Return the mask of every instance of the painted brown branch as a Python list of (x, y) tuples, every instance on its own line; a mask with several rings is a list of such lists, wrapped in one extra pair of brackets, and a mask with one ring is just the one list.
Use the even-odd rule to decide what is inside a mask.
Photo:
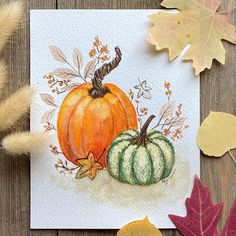
[(61, 169), (60, 173), (61, 172), (65, 172), (63, 173), (67, 172), (71, 172), (74, 171), (79, 168), (78, 166), (70, 168), (67, 164), (68, 164), (66, 160), (64, 164), (61, 160), (60, 163), (62, 164), (55, 164), (56, 169)]
[(45, 130), (49, 130), (47, 131), (52, 130), (58, 131), (57, 130), (53, 124), (52, 125), (49, 121), (47, 122), (46, 122), (44, 126)]
[(161, 130), (162, 128), (163, 130), (164, 126), (168, 126), (169, 125), (173, 127), (174, 126), (178, 124), (180, 127), (182, 124), (179, 123), (183, 123), (184, 125), (185, 120), (187, 119), (183, 117), (172, 117), (170, 120), (164, 123), (162, 123), (156, 126), (159, 127), (157, 126), (162, 126)]
[(57, 89), (57, 94), (61, 94), (67, 92), (64, 90), (58, 91)]
[(151, 129), (153, 129), (158, 128), (156, 127), (160, 126), (160, 124), (162, 120), (168, 109), (168, 107), (159, 119), (158, 123), (156, 123), (158, 124)]
[[(53, 88), (52, 92), (56, 92), (58, 94), (65, 93), (65, 92), (69, 90), (65, 88), (69, 88), (70, 86), (70, 84), (77, 84), (75, 83), (71, 83), (70, 80), (60, 80), (57, 78), (55, 78), (55, 82), (51, 84), (50, 83), (50, 88)], [(60, 86), (55, 88), (56, 85)]]
[(57, 131), (57, 130), (53, 124), (51, 124), (51, 126), (53, 130)]

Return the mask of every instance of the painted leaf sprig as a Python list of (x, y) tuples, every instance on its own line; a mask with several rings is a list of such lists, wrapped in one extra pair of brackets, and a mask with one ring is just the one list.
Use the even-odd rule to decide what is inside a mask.
[(148, 41), (155, 46), (157, 50), (168, 49), (169, 51), (169, 59), (171, 61), (179, 55), (185, 46), (190, 45), (190, 47), (185, 54), (183, 58), (184, 61), (192, 61), (196, 76), (207, 68), (211, 69), (213, 58), (225, 65), (225, 50), (221, 40), (226, 40), (236, 45), (236, 28), (229, 23), (227, 16), (221, 14), (217, 11), (220, 5), (220, 0), (178, 0), (180, 1), (172, 0), (165, 0), (160, 4), (166, 8), (179, 9), (178, 13), (171, 13), (161, 12), (154, 14), (149, 17), (154, 24), (154, 25), (149, 32)]
[[(59, 48), (55, 46), (50, 46), (49, 48), (54, 59), (61, 63), (65, 64), (70, 68), (59, 68), (50, 73), (44, 76), (49, 81), (49, 85), (55, 85), (58, 83), (61, 87), (63, 83), (64, 84), (66, 85), (74, 78), (79, 78), (85, 81), (85, 79), (81, 74), (81, 70), (82, 62), (83, 60), (82, 55), (78, 49), (74, 48), (73, 53), (73, 61), (74, 65), (72, 65), (68, 60), (64, 52)], [(55, 78), (55, 76), (57, 77), (59, 78)], [(57, 93), (59, 92), (58, 90)]]
[(81, 83), (75, 81), (82, 80), (83, 82), (87, 82), (92, 79), (94, 73), (98, 65), (101, 64), (110, 59), (108, 46), (102, 43), (100, 39), (96, 36), (93, 42), (92, 47), (88, 53), (90, 60), (85, 64), (84, 58), (80, 50), (76, 46), (73, 50), (72, 57), (73, 60), (71, 62), (63, 51), (59, 47), (55, 46), (49, 46), (50, 51), (54, 59), (59, 62), (63, 64), (68, 67), (62, 67), (58, 68), (53, 71), (46, 74), (44, 78), (47, 82), (49, 87), (53, 93), (59, 94), (67, 92), (72, 90), (76, 87), (80, 85)]
[[(164, 92), (167, 98), (167, 102), (163, 105), (158, 112), (159, 114), (157, 115), (158, 121), (152, 129), (156, 129), (161, 132), (164, 136), (173, 140), (174, 141), (179, 139), (183, 137), (183, 131), (190, 126), (185, 121), (189, 118), (183, 116), (183, 104), (181, 103), (177, 104), (176, 102), (171, 100), (172, 94), (172, 90), (171, 83), (165, 80), (164, 85)], [(139, 85), (136, 85), (128, 91), (128, 95), (131, 101), (134, 104), (138, 118), (139, 128), (141, 129), (143, 122), (144, 118), (149, 114), (149, 109), (146, 100), (143, 104), (143, 99), (147, 100), (152, 98), (151, 93), (152, 89), (146, 80), (142, 81), (138, 78)], [(145, 104), (145, 106), (141, 105)]]
[(170, 82), (165, 81), (164, 85), (165, 89), (165, 93), (167, 97), (168, 101), (161, 108), (159, 114), (159, 118), (157, 124), (152, 128), (159, 128), (161, 132), (162, 132), (164, 136), (168, 137), (173, 140), (177, 140), (183, 137), (183, 130), (184, 130), (189, 127), (186, 123), (187, 117), (183, 117), (182, 114), (183, 113), (182, 108), (183, 105), (181, 103), (177, 105), (175, 101), (171, 101), (172, 91)]
[[(43, 102), (47, 105), (51, 107), (53, 107), (53, 109), (49, 110), (42, 115), (41, 122), (42, 124), (49, 123), (54, 117), (57, 106), (58, 107), (55, 101), (55, 100), (50, 94), (46, 93), (41, 93), (40, 96)], [(52, 130), (47, 128), (46, 130)]]
[(203, 153), (209, 156), (219, 157), (223, 156), (228, 151), (230, 155), (236, 164), (236, 161), (231, 152), (231, 149), (236, 149), (236, 116), (227, 113), (219, 112), (211, 112), (208, 116), (203, 122), (198, 132), (197, 141), (199, 147)]
[(197, 235), (198, 236), (229, 236), (234, 235), (236, 226), (236, 199), (233, 205), (231, 212), (228, 218), (224, 228), (222, 232), (218, 232), (217, 226), (222, 213), (223, 207), (223, 203), (219, 203), (215, 204), (212, 203), (211, 197), (209, 189), (202, 184), (197, 176), (195, 176), (194, 185), (190, 198), (186, 199), (185, 203), (187, 211), (187, 215), (184, 217), (173, 215), (169, 215), (169, 217), (174, 224), (181, 233), (185, 236), (193, 236)]
[(145, 219), (132, 222), (128, 224), (123, 227), (118, 231), (117, 236), (155, 236), (162, 236), (162, 233), (152, 224), (150, 222), (147, 217)]

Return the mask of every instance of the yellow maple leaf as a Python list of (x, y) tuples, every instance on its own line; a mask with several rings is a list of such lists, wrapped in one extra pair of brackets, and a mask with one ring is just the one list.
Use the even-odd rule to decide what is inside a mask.
[(155, 24), (150, 30), (147, 40), (156, 47), (157, 50), (168, 49), (169, 51), (169, 59), (171, 61), (178, 56), (186, 45), (190, 44), (190, 47), (185, 54), (183, 58), (184, 61), (189, 60), (193, 62), (193, 66), (195, 69), (196, 76), (207, 68), (211, 68), (213, 59), (217, 59), (220, 63), (225, 64), (225, 50), (221, 40), (226, 40), (236, 45), (236, 28), (228, 22), (228, 17), (217, 12), (220, 5), (220, 0), (165, 0), (160, 4), (167, 8), (174, 8), (180, 11), (177, 13), (172, 13), (160, 12), (149, 16), (150, 20)]
[(221, 112), (211, 112), (208, 116), (203, 122), (198, 132), (197, 141), (199, 147), (205, 155), (219, 157), (223, 155), (228, 151), (235, 163), (235, 160), (230, 150), (236, 148), (236, 117), (230, 114)]
[(162, 233), (152, 224), (150, 222), (147, 217), (145, 219), (132, 222), (128, 224), (123, 227), (118, 231), (117, 236), (162, 236)]
[(76, 179), (80, 179), (87, 176), (88, 177), (92, 180), (95, 178), (97, 171), (103, 169), (102, 165), (99, 163), (95, 161), (94, 153), (90, 152), (87, 158), (85, 158), (77, 160), (81, 167), (77, 173), (76, 175)]

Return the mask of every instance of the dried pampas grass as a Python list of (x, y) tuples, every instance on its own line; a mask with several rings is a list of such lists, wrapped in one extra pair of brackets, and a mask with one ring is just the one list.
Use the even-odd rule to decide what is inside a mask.
[(15, 2), (13, 2), (8, 4), (4, 4), (0, 9), (0, 52), (13, 32), (17, 27), (23, 14), (23, 3), (19, 1)]
[[(31, 101), (34, 94), (34, 90), (29, 86), (25, 86), (16, 92), (8, 98), (0, 103), (0, 132), (6, 130), (12, 126), (24, 115), (28, 112)], [(14, 133), (7, 136), (2, 140), (0, 149), (6, 150), (9, 154), (14, 155), (27, 154), (34, 150), (41, 149), (42, 146), (49, 142), (50, 138), (50, 133), (48, 132), (31, 133), (31, 132), (21, 132), (17, 133)], [(23, 3), (19, 1), (6, 4), (0, 7), (0, 51), (2, 50), (5, 44), (15, 29), (16, 29), (23, 14)], [(4, 62), (0, 60), (0, 93), (5, 84), (7, 76), (6, 67)]]
[(0, 61), (0, 93), (1, 95), (1, 90), (2, 90), (6, 82), (7, 75), (7, 71), (5, 63), (2, 61)]
[(7, 99), (1, 103), (0, 104), (0, 131), (4, 131), (13, 126), (16, 122), (18, 120), (24, 115), (28, 112), (31, 101), (34, 94), (34, 90), (30, 86), (26, 86), (22, 88), (21, 88)]
[(45, 131), (45, 132), (34, 133), (28, 132), (14, 133), (7, 136), (2, 140), (2, 148), (12, 155), (18, 155), (27, 154), (31, 152), (31, 151), (35, 151), (39, 150), (50, 141), (50, 139), (51, 135), (49, 131)]

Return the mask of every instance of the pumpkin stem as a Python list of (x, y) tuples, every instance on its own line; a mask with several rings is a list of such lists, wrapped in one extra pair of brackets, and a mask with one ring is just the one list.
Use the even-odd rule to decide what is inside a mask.
[(103, 86), (102, 81), (106, 75), (107, 75), (114, 69), (118, 66), (121, 60), (122, 53), (121, 52), (118, 46), (115, 48), (116, 55), (110, 63), (106, 63), (104, 64), (99, 68), (95, 71), (94, 76), (92, 80), (92, 84), (93, 86), (89, 91), (89, 93), (92, 98), (96, 98), (103, 97), (106, 93), (110, 92), (109, 89)]
[(155, 117), (154, 115), (151, 115), (146, 121), (142, 127), (138, 136), (134, 138), (133, 142), (131, 143), (138, 145), (142, 145), (146, 146), (149, 141), (148, 135), (147, 134), (147, 130), (150, 124)]

